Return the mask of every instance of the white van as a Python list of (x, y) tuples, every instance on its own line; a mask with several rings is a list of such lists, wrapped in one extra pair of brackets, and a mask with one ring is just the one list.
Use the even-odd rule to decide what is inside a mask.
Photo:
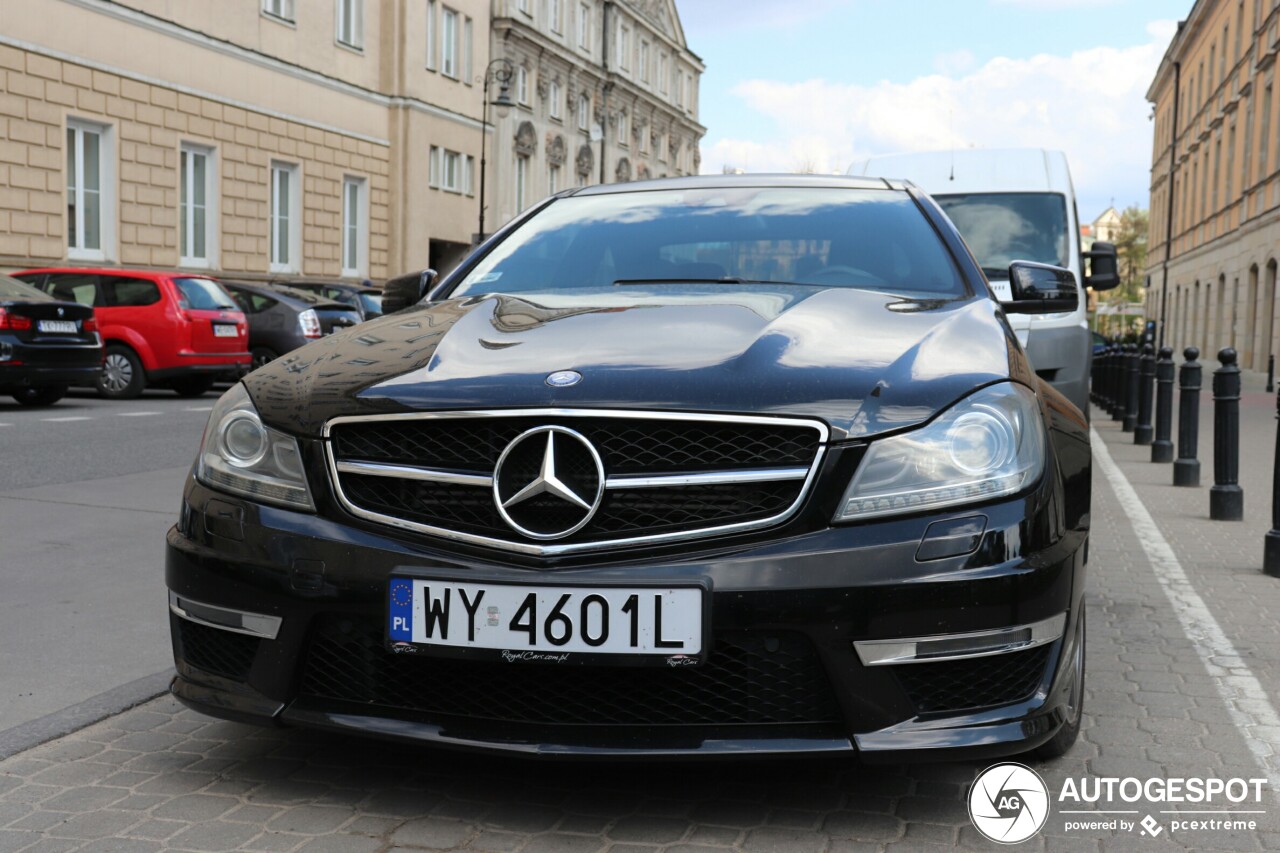
[[(1112, 245), (1096, 242), (1088, 254), (1080, 251), (1078, 211), (1066, 158), (1062, 152), (1038, 149), (962, 150), (881, 156), (852, 165), (848, 174), (909, 180), (934, 198), (957, 227), (977, 259), (1000, 302), (1012, 299), (1007, 271), (1013, 259), (1051, 264), (1072, 270), (1081, 289), (1078, 309), (1074, 312), (1039, 315), (1009, 314), (1008, 319), (1038, 373), (1087, 414), (1092, 341), (1087, 322), (1087, 301), (1083, 286), (1101, 290), (1116, 286), (1115, 251)], [(1083, 260), (1101, 256), (1106, 260), (1095, 264), (1095, 277), (1087, 278)]]

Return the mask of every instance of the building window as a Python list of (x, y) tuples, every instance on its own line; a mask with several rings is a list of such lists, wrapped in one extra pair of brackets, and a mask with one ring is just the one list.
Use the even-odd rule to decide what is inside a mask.
[(515, 175), (516, 207), (517, 212), (523, 211), (527, 205), (527, 194), (529, 163), (530, 158), (526, 155), (517, 155)]
[(589, 130), (590, 124), (590, 99), (584, 94), (579, 96), (577, 115), (578, 128), (583, 131)]
[(363, 277), (367, 272), (367, 236), (365, 179), (344, 176), (343, 187), (342, 273), (343, 277)]
[(668, 55), (665, 53), (661, 53), (658, 58), (657, 79), (661, 92), (665, 95), (668, 91)]
[(429, 182), (430, 187), (455, 193), (474, 194), (472, 186), (475, 158), (433, 145), (430, 149)]
[(1271, 121), (1273, 86), (1269, 83), (1265, 86), (1263, 96), (1257, 171), (1258, 181), (1264, 180), (1268, 175), (1269, 152), (1269, 129)]
[(638, 68), (640, 81), (647, 84), (650, 80), (650, 43), (646, 40), (641, 40), (639, 45)]
[(262, 7), (263, 12), (276, 18), (291, 22), (295, 21), (294, 0), (263, 0)]
[(363, 0), (336, 0), (337, 9), (336, 36), (338, 42), (356, 49), (362, 49), (363, 41)]
[(300, 252), (300, 199), (301, 191), (297, 165), (274, 162), (271, 164), (270, 213), (270, 272), (297, 272)]
[(591, 49), (591, 26), (590, 22), (591, 14), (591, 7), (586, 3), (581, 3), (579, 11), (578, 32), (579, 47), (589, 53)]
[(563, 99), (559, 82), (553, 81), (549, 87), (549, 114), (552, 119), (560, 120), (562, 117), (562, 109)]
[(625, 147), (629, 145), (630, 138), (629, 127), (629, 118), (627, 112), (620, 112), (618, 116), (617, 129), (617, 138), (618, 144)]
[(529, 0), (518, 0), (518, 10), (528, 16), (531, 16), (531, 12)]
[(441, 30), (442, 41), (441, 58), (441, 72), (450, 77), (457, 78), (459, 74), (457, 57), (458, 13), (446, 7), (442, 9)]
[(464, 82), (471, 86), (473, 69), (473, 19), (467, 16), (464, 21), (463, 30), (463, 66), (462, 70)]
[(617, 46), (618, 60), (621, 69), (626, 70), (630, 69), (631, 37), (631, 32), (630, 27), (620, 22), (618, 30)]
[(525, 67), (521, 66), (517, 68), (516, 79), (516, 86), (517, 102), (526, 106), (529, 102), (528, 72)]
[(561, 166), (552, 164), (549, 168), (548, 175), (548, 195), (552, 195), (559, 191), (561, 180)]
[(427, 0), (426, 7), (426, 67), (430, 70), (436, 70), (437, 36), (437, 0)]
[(562, 0), (549, 0), (549, 11), (550, 27), (553, 32), (558, 34), (563, 33), (563, 15)]
[(206, 267), (211, 265), (210, 260), (213, 253), (215, 210), (214, 204), (216, 182), (214, 176), (212, 150), (203, 147), (183, 145), (180, 152), (179, 226), (180, 232), (180, 265), (191, 267)]
[(678, 106), (683, 107), (681, 82), (683, 74), (678, 68), (674, 68), (672, 74), (672, 88), (675, 99)]
[(101, 260), (106, 258), (106, 247), (111, 245), (114, 232), (114, 207), (111, 190), (112, 183), (109, 129), (100, 125), (69, 121), (66, 134), (67, 178), (67, 211), (68, 257)]

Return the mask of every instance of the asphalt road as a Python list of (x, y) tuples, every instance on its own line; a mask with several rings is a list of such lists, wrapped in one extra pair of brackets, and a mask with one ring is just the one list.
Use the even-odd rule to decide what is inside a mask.
[(154, 391), (134, 401), (109, 401), (78, 391), (51, 408), (29, 409), (0, 397), (0, 733), (61, 710), (171, 667), (163, 579), (163, 536), (176, 517), (182, 482), (194, 457), (215, 393), (184, 400), (167, 391)]

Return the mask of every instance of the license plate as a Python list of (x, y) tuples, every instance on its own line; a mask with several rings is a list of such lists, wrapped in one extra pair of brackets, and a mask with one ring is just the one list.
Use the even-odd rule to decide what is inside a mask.
[(38, 331), (46, 333), (60, 333), (73, 334), (77, 332), (77, 324), (75, 321), (59, 320), (37, 320), (37, 327)]
[(703, 649), (703, 590), (699, 587), (576, 587), (465, 583), (452, 581), (394, 578), (389, 589), (389, 635), (393, 648), (405, 643), (411, 649), (492, 649), (507, 661), (564, 661), (577, 654), (657, 656), (691, 662)]
[(236, 325), (220, 324), (214, 324), (213, 327), (215, 337), (226, 338), (237, 337), (238, 333)]

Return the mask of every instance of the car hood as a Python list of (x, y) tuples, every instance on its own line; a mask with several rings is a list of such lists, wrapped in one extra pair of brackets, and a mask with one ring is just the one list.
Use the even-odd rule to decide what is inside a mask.
[[(475, 296), (443, 301), (389, 315), (308, 345), (254, 372), (244, 380), (265, 422), (294, 434), (319, 435), (326, 420), (338, 416), (438, 410), (548, 407), (633, 409), (812, 416), (828, 422), (837, 437), (864, 437), (922, 422), (978, 386), (1011, 377), (1034, 385), (1034, 380), (997, 303), (985, 298), (922, 300), (869, 291), (788, 286), (730, 290), (721, 285), (697, 288), (653, 287), (597, 292)], [(549, 387), (547, 375), (565, 369), (579, 372), (583, 379), (570, 387)]]

